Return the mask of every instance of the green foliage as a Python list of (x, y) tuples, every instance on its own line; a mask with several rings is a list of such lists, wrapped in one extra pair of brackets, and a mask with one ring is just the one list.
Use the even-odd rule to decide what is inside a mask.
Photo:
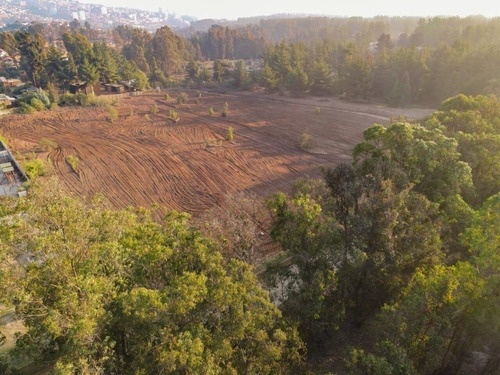
[(209, 116), (213, 116), (215, 113), (214, 109), (211, 107), (210, 107), (208, 112), (209, 114)]
[(180, 116), (178, 112), (173, 109), (170, 109), (169, 112), (169, 119), (175, 122), (176, 123), (180, 120)]
[(113, 106), (109, 105), (108, 104), (105, 108), (106, 111), (109, 115), (109, 120), (112, 122), (116, 121), (118, 118), (119, 117), (118, 112)]
[(234, 130), (230, 125), (227, 130), (226, 136), (226, 140), (230, 141), (231, 143), (234, 139)]
[(250, 78), (244, 62), (241, 60), (236, 63), (236, 66), (233, 75), (234, 79), (234, 83), (237, 88), (246, 89), (248, 89), (250, 81)]
[(279, 82), (275, 73), (268, 64), (265, 64), (260, 73), (261, 80), (261, 84), (267, 89), (265, 90), (272, 92), (277, 90), (278, 88)]
[(41, 111), (45, 110), (45, 106), (44, 106), (43, 102), (35, 97), (33, 97), (30, 101), (30, 106), (36, 111)]
[(44, 163), (41, 159), (35, 158), (24, 163), (23, 168), (26, 174), (29, 179), (33, 179), (39, 176), (43, 176), (47, 173), (47, 169)]
[(268, 295), (259, 285), (249, 266), (237, 260), (226, 261), (210, 242), (201, 237), (200, 233), (189, 228), (187, 215), (171, 212), (161, 224), (154, 222), (147, 211), (111, 211), (96, 199), (89, 206), (65, 195), (52, 185), (33, 189), (20, 210), (27, 214), (16, 216), (14, 220), (2, 221), (2, 229), (14, 234), (9, 241), (20, 245), (7, 247), (8, 254), (29, 253), (32, 260), (23, 273), (14, 268), (9, 275), (8, 291), (2, 291), (13, 298), (18, 316), (24, 319), (27, 331), (18, 338), (17, 354), (28, 354), (38, 363), (51, 362), (58, 373), (90, 373), (151, 374), (166, 371), (170, 373), (248, 373), (271, 374), (302, 373), (302, 345), (295, 329), (283, 322), (279, 311), (270, 301)]
[(371, 94), (373, 87), (372, 63), (359, 55), (356, 54), (347, 56), (339, 70), (339, 83), (341, 92), (349, 98), (358, 99), (367, 99)]
[(418, 125), (412, 125), (405, 123), (395, 123), (386, 128), (382, 125), (373, 125), (364, 132), (365, 141), (355, 146), (353, 153), (356, 161), (364, 173), (370, 173), (378, 179), (390, 179), (399, 186), (404, 186), (410, 183), (415, 184), (415, 190), (435, 202), (441, 202), (448, 196), (463, 192), (472, 187), (471, 169), (467, 164), (460, 160), (460, 155), (457, 148), (458, 144), (455, 139), (446, 137), (441, 130), (436, 128), (431, 130)]
[(221, 116), (223, 117), (227, 117), (229, 106), (227, 102), (226, 101), (221, 112)]

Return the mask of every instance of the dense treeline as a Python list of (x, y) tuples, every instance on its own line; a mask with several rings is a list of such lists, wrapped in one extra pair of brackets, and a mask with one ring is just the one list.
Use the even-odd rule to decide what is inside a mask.
[(70, 85), (82, 82), (92, 90), (93, 85), (99, 82), (108, 83), (116, 83), (123, 80), (132, 81), (136, 89), (144, 89), (147, 85), (147, 78), (144, 73), (122, 55), (118, 53), (105, 42), (98, 42), (90, 43), (89, 39), (78, 32), (71, 32), (67, 31), (61, 36), (64, 48), (59, 48), (53, 44), (49, 46), (42, 34), (28, 31), (18, 31), (14, 34), (5, 32), (0, 35), (0, 47), (12, 55), (19, 58), (20, 67), (34, 86), (40, 88), (58, 87), (63, 90), (68, 90)]
[(471, 45), (464, 41), (457, 41), (452, 45), (442, 44), (437, 48), (407, 47), (396, 47), (389, 35), (382, 33), (372, 51), (361, 50), (356, 44), (340, 44), (330, 41), (319, 42), (311, 46), (301, 43), (282, 43), (269, 47), (263, 56), (262, 82), (269, 91), (285, 88), (295, 93), (334, 94), (353, 99), (364, 99), (377, 98), (385, 101), (391, 105), (402, 105), (418, 103), (433, 105), (447, 97), (461, 93), (474, 95), (498, 93), (499, 87), (498, 79), (500, 62), (500, 44)]
[(210, 60), (225, 59), (255, 59), (260, 57), (265, 49), (266, 41), (263, 36), (259, 36), (255, 26), (248, 26), (244, 28), (233, 29), (216, 25), (214, 25), (205, 33), (199, 32), (189, 39), (193, 46), (195, 53), (195, 58), (201, 60), (205, 58)]
[(352, 17), (348, 18), (332, 17), (281, 17), (270, 19), (255, 20), (251, 22), (243, 19), (233, 22), (218, 22), (213, 19), (203, 31), (199, 29), (198, 24), (207, 25), (206, 21), (198, 21), (190, 28), (178, 31), (188, 39), (195, 35), (202, 38), (207, 36), (214, 25), (219, 25), (239, 34), (250, 32), (256, 40), (262, 38), (270, 44), (278, 43), (282, 41), (312, 43), (319, 40), (334, 40), (338, 42), (354, 42), (366, 45), (377, 38), (380, 34), (385, 33), (393, 35), (410, 34), (416, 27), (419, 19), (415, 17), (391, 17), (380, 16), (372, 18)]
[(98, 82), (107, 83), (129, 82), (140, 91), (149, 85), (148, 80), (154, 85), (165, 86), (169, 84), (168, 76), (181, 71), (189, 55), (185, 42), (167, 27), (159, 28), (154, 35), (142, 30), (128, 27), (118, 27), (115, 31), (115, 37), (121, 48), (120, 52), (104, 40), (89, 41), (89, 37), (96, 33), (89, 27), (74, 27), (72, 31), (67, 29), (59, 36), (58, 43), (49, 44), (42, 34), (47, 28), (30, 27), (26, 30), (19, 30), (14, 33), (6, 32), (0, 33), (0, 47), (16, 59), (19, 59), (20, 67), (34, 86), (46, 89), (51, 85), (67, 91), (71, 84), (84, 83), (92, 92), (92, 86)]
[(206, 32), (198, 32), (190, 38), (195, 59), (247, 59), (262, 56), (264, 60), (260, 83), (271, 91), (284, 89), (296, 94), (337, 95), (352, 99), (376, 99), (386, 101), (389, 105), (398, 106), (419, 103), (427, 105), (436, 105), (445, 98), (461, 93), (470, 95), (497, 94), (499, 90), (500, 42), (499, 38), (500, 20), (481, 17), (460, 18), (456, 17), (423, 19), (376, 17), (372, 19), (352, 18), (348, 19), (312, 17), (308, 18), (262, 20), (258, 26), (253, 25), (233, 29), (214, 25)]
[(495, 97), (472, 97), (458, 96), (443, 102), (436, 113), (420, 123), (395, 122), (388, 126), (374, 125), (364, 132), (364, 141), (353, 149), (353, 164), (341, 164), (324, 172), (324, 181), (303, 181), (297, 184), (291, 195), (276, 194), (270, 203), (274, 219), (272, 237), (282, 245), (286, 253), (267, 268), (268, 283), (285, 316), (298, 321), (301, 334), (309, 344), (309, 351), (330, 341), (335, 347), (335, 332), (361, 329), (365, 337), (364, 346), (352, 348), (345, 360), (351, 374), (456, 374), (461, 369), (468, 373), (495, 373), (499, 370), (498, 350), (500, 343), (500, 300), (497, 292), (500, 285), (500, 225), (500, 179), (498, 173), (500, 158), (500, 104)]

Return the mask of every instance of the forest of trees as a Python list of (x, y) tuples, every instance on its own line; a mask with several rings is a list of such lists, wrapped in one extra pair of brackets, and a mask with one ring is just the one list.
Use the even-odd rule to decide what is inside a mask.
[[(229, 204), (194, 222), (186, 214), (170, 212), (161, 223), (155, 222), (147, 209), (117, 211), (108, 207), (100, 196), (87, 202), (61, 192), (53, 180), (33, 187), (25, 200), (3, 199), (0, 205), (1, 303), (15, 307), (16, 316), (24, 321), (27, 330), (20, 335), (12, 355), (52, 367), (55, 374), (221, 373), (284, 374), (310, 373), (391, 374), (456, 374), (460, 373), (495, 374), (500, 368), (500, 295), (500, 102), (493, 96), (468, 97), (460, 94), (443, 102), (435, 113), (420, 122), (396, 121), (386, 126), (376, 124), (364, 131), (364, 140), (353, 149), (353, 162), (324, 169), (324, 180), (299, 180), (288, 194), (276, 193), (266, 201), (272, 223), (271, 236), (282, 248), (280, 256), (268, 262), (258, 278), (248, 263), (261, 264), (255, 256), (251, 222), (266, 209), (243, 197), (231, 197)], [(7, 362), (2, 364), (3, 373), (9, 373)], [(239, 204), (243, 209), (246, 215), (237, 214)]]
[[(120, 25), (107, 36), (113, 40), (113, 47), (103, 41), (104, 37), (87, 25), (72, 24), (66, 28), (31, 25), (25, 30), (0, 33), (0, 47), (13, 56), (19, 56), (22, 70), (35, 86), (47, 88), (50, 82), (65, 91), (70, 83), (83, 82), (91, 85), (97, 82), (110, 83), (133, 80), (138, 89), (144, 89), (149, 84), (153, 87), (167, 87), (188, 82), (214, 87), (233, 77), (235, 87), (246, 89), (252, 84), (264, 86), (269, 91), (289, 92), (294, 95), (333, 95), (352, 100), (379, 100), (393, 106), (418, 104), (435, 106), (448, 97), (462, 93), (469, 95), (500, 94), (500, 38), (500, 20), (480, 17), (415, 19), (410, 17), (340, 18), (311, 17), (307, 18), (262, 20), (259, 25), (248, 25), (236, 27), (213, 25), (205, 32), (183, 33), (188, 39), (182, 38), (167, 27), (162, 27), (152, 34), (142, 29)], [(261, 70), (241, 78), (245, 66), (238, 72), (229, 75), (229, 60), (261, 59)], [(210, 59), (213, 63), (212, 70), (199, 63)], [(186, 73), (187, 81), (173, 77), (180, 73)], [(57, 32), (62, 43), (57, 47)]]
[[(69, 29), (45, 30), (40, 27), (0, 33), (0, 47), (19, 60), (22, 72), (38, 89), (29, 103), (49, 102), (57, 89), (67, 90), (72, 83), (83, 82), (90, 88), (95, 84), (134, 80), (138, 89), (176, 85), (174, 75), (185, 74), (182, 84), (232, 85), (242, 89), (258, 83), (270, 91), (296, 95), (334, 95), (353, 100), (383, 100), (390, 105), (435, 104), (438, 110), (423, 120), (397, 119), (386, 125), (375, 124), (365, 130), (362, 141), (353, 148), (351, 163), (342, 163), (323, 170), (323, 179), (299, 179), (286, 193), (276, 192), (262, 205), (244, 196), (229, 197), (227, 203), (192, 221), (187, 214), (172, 211), (159, 223), (154, 212), (141, 208), (112, 210), (101, 196), (83, 200), (60, 190), (58, 180), (34, 180), (26, 199), (0, 198), (0, 307), (11, 308), (24, 325), (10, 354), (0, 356), (0, 374), (16, 375), (16, 363), (32, 362), (57, 374), (336, 374), (499, 374), (500, 365), (500, 102), (495, 95), (500, 88), (500, 20), (477, 17), (420, 19), (379, 17), (371, 20), (314, 18), (263, 21), (257, 26), (213, 26), (206, 32), (197, 32), (184, 39), (165, 26), (153, 33), (123, 25), (112, 31), (114, 45), (97, 39), (98, 33), (74, 23)], [(265, 262), (258, 255), (257, 221), (270, 223), (270, 235), (281, 251), (278, 256)], [(232, 65), (226, 60), (262, 57), (262, 70), (250, 74), (241, 60)], [(199, 62), (212, 59), (211, 71)], [(56, 40), (58, 32), (63, 45), (47, 43)], [(0, 331), (0, 348), (7, 339)]]

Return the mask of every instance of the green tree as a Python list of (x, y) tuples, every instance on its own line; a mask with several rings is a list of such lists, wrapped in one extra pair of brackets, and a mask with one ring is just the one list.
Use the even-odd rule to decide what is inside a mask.
[(446, 137), (439, 128), (429, 129), (419, 125), (411, 125), (407, 123), (394, 123), (387, 127), (376, 124), (365, 130), (364, 137), (365, 141), (355, 146), (353, 153), (355, 158), (355, 162), (360, 165), (364, 173), (370, 173), (378, 179), (390, 179), (400, 188), (414, 183), (414, 189), (434, 202), (440, 202), (448, 196), (463, 192), (472, 186), (471, 171), (469, 166), (461, 160), (457, 148), (457, 142), (452, 138)]
[(324, 95), (330, 94), (333, 88), (333, 81), (332, 70), (330, 66), (323, 60), (319, 60), (314, 63), (311, 80), (312, 81), (311, 90), (314, 94)]
[(94, 94), (93, 86), (98, 82), (99, 78), (99, 73), (96, 66), (91, 63), (85, 58), (80, 66), (79, 70), (79, 74), (80, 78), (84, 81), (86, 86), (85, 90), (87, 95), (88, 93)]
[(357, 99), (360, 98), (366, 99), (372, 94), (373, 82), (372, 65), (370, 61), (365, 59), (358, 54), (347, 56), (343, 64), (339, 70), (339, 83), (341, 92), (351, 98)]
[(235, 83), (235, 86), (242, 89), (248, 89), (250, 82), (250, 78), (244, 62), (244, 61), (240, 60), (236, 63), (236, 67), (233, 75)]
[(157, 30), (152, 40), (153, 55), (155, 58), (159, 68), (163, 73), (164, 75), (168, 76), (180, 70), (187, 56), (187, 52), (183, 40), (171, 31), (169, 27), (165, 26)]
[(8, 53), (11, 58), (15, 59), (15, 56), (17, 52), (17, 43), (13, 33), (7, 32), (3, 32), (1, 33), (0, 34), (0, 48), (4, 50)]
[(54, 184), (33, 188), (17, 210), (24, 213), (0, 222), (2, 233), (12, 233), (2, 244), (2, 252), (12, 259), (20, 254), (29, 254), (30, 260), (23, 270), (14, 264), (7, 275), (9, 290), (1, 289), (2, 296), (10, 299), (28, 330), (17, 339), (17, 355), (27, 355), (39, 364), (50, 363), (58, 374), (117, 372), (123, 374), (152, 373), (246, 373), (281, 374), (301, 372), (303, 347), (295, 330), (284, 323), (278, 309), (270, 302), (268, 294), (261, 288), (248, 265), (236, 260), (225, 261), (214, 245), (188, 226), (186, 214), (170, 213), (162, 224), (155, 223), (147, 211), (112, 211), (99, 199), (86, 204), (61, 192)]
[(198, 78), (199, 70), (198, 64), (197, 63), (194, 59), (190, 59), (187, 64), (186, 67), (186, 71), (188, 75), (188, 77), (194, 81)]
[(261, 81), (262, 85), (269, 91), (272, 92), (278, 89), (279, 85), (279, 82), (275, 73), (267, 63), (266, 63), (262, 69), (260, 73)]
[(46, 56), (44, 47), (45, 43), (45, 40), (41, 34), (33, 35), (26, 31), (18, 31), (15, 35), (15, 37), (19, 51), (21, 55), (21, 64), (27, 73), (34, 86), (41, 87), (41, 77), (44, 69)]

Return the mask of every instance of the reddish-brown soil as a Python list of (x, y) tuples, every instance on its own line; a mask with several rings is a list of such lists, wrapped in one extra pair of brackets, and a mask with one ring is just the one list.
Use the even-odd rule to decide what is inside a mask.
[[(122, 99), (118, 107), (119, 119), (112, 123), (105, 108), (67, 108), (30, 115), (11, 115), (0, 118), (0, 133), (8, 139), (13, 149), (22, 153), (35, 150), (40, 139), (47, 138), (56, 141), (58, 149), (40, 155), (51, 160), (55, 171), (67, 189), (81, 195), (104, 194), (116, 207), (137, 206), (149, 206), (154, 203), (174, 209), (197, 213), (216, 204), (228, 193), (238, 191), (251, 191), (261, 196), (267, 196), (276, 190), (286, 190), (296, 178), (306, 176), (316, 177), (320, 175), (320, 167), (328, 167), (350, 159), (350, 150), (362, 137), (363, 130), (375, 122), (386, 123), (391, 116), (404, 115), (414, 118), (424, 117), (431, 110), (392, 110), (375, 106), (347, 103), (332, 99), (293, 99), (259, 93), (212, 94), (204, 92), (202, 98), (196, 98), (195, 92), (189, 92), (188, 103), (180, 105), (175, 103), (178, 92), (170, 92), (171, 99), (165, 100), (164, 93), (154, 93)], [(315, 143), (314, 149), (308, 152), (299, 148), (302, 133), (311, 135)], [(68, 154), (79, 157), (78, 173), (74, 172), (66, 161)], [(170, 108), (180, 113), (180, 120), (177, 124), (168, 119)], [(234, 142), (225, 139), (229, 125), (234, 129)], [(229, 105), (228, 117), (221, 117), (221, 111), (225, 102)], [(149, 109), (156, 104), (159, 111), (153, 114)], [(210, 106), (217, 112), (209, 117)]]

